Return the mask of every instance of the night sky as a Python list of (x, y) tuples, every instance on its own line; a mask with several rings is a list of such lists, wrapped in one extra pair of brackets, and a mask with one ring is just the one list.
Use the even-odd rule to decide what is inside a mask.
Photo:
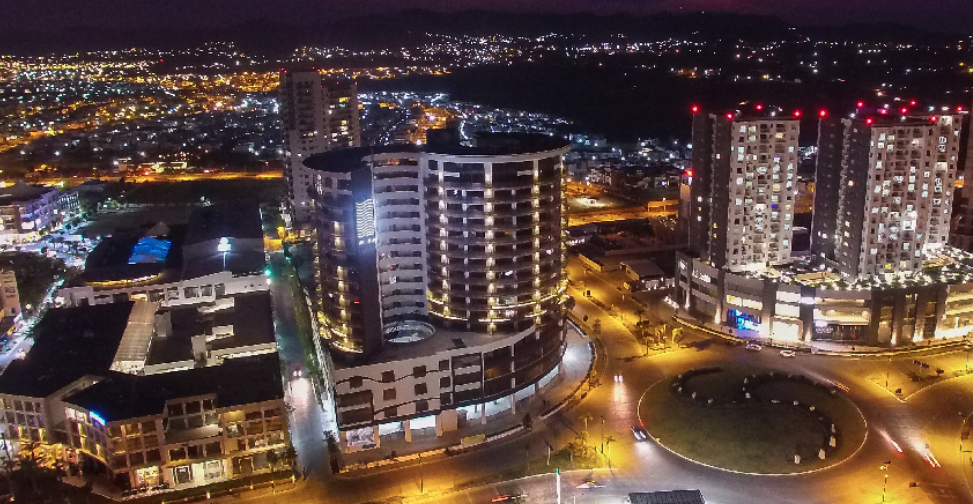
[(716, 10), (779, 16), (791, 23), (801, 25), (828, 25), (867, 22), (891, 22), (902, 23), (936, 31), (973, 34), (973, 0), (623, 0), (14, 0), (5, 3), (0, 20), (0, 29), (55, 32), (76, 25), (142, 29), (190, 29), (230, 26), (254, 19), (261, 19), (286, 24), (322, 23), (350, 16), (374, 13), (388, 13), (407, 8), (424, 8), (432, 10), (454, 10), (477, 9), (499, 11), (567, 13), (572, 12), (648, 14), (666, 10), (681, 11)]

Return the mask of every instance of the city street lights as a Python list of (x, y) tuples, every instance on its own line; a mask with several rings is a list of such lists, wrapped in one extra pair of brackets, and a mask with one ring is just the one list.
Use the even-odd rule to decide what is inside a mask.
[(882, 498), (882, 503), (886, 502), (886, 496), (888, 476), (888, 471), (892, 461), (886, 461), (884, 465), (880, 466), (880, 470), (884, 471), (884, 478)]
[(892, 360), (892, 356), (890, 354), (887, 367), (886, 380), (885, 387), (888, 391), (889, 389), (889, 377), (891, 364)]
[(959, 446), (959, 450), (961, 454), (963, 451), (963, 445), (964, 433), (965, 433), (969, 417), (962, 412), (957, 413), (962, 417), (962, 423), (960, 437)]
[(217, 246), (217, 251), (223, 254), (223, 270), (226, 271), (226, 259), (227, 253), (231, 251), (231, 247), (228, 237), (221, 237)]

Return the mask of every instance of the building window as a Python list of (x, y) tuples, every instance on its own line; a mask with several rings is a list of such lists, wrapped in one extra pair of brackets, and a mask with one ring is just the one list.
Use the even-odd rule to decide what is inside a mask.
[(447, 392), (446, 393), (442, 393), (440, 396), (440, 402), (441, 406), (443, 406), (451, 404), (451, 394)]
[(359, 376), (354, 377), (350, 378), (349, 379), (348, 381), (350, 388), (358, 388), (362, 386), (363, 384), (363, 378)]
[(396, 390), (395, 388), (391, 388), (389, 389), (385, 389), (383, 392), (383, 400), (392, 400), (396, 399)]
[(422, 395), (427, 393), (428, 392), (427, 388), (427, 384), (423, 383), (419, 383), (421, 384), (416, 384), (414, 388), (415, 390), (415, 394), (418, 395)]
[(450, 377), (446, 376), (448, 377), (442, 377), (440, 380), (440, 387), (443, 388), (449, 388), (451, 385), (451, 381)]
[(391, 418), (397, 416), (397, 407), (393, 406), (382, 409), (385, 418)]
[(439, 360), (439, 370), (441, 371), (445, 371), (449, 370), (449, 360)]
[(424, 400), (421, 400), (416, 402), (416, 412), (424, 412), (429, 410), (428, 401)]
[(386, 371), (382, 373), (381, 380), (384, 383), (390, 383), (395, 381), (395, 378), (394, 371)]
[(417, 378), (421, 378), (426, 376), (427, 371), (426, 366), (415, 366), (413, 372), (413, 376)]

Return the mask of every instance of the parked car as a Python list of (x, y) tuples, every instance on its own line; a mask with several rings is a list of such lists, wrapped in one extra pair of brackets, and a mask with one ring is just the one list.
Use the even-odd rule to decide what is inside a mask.
[(761, 346), (755, 343), (748, 343), (745, 348), (748, 350), (754, 351), (758, 351), (763, 350)]
[(779, 352), (782, 357), (795, 357), (797, 353), (793, 350), (782, 350)]

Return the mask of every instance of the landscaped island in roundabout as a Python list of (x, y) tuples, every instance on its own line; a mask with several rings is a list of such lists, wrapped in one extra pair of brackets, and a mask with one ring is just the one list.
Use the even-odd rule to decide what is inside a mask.
[(862, 445), (866, 434), (866, 424), (859, 410), (843, 393), (830, 384), (821, 383), (801, 375), (765, 369), (735, 367), (731, 368), (700, 368), (661, 381), (645, 392), (639, 406), (639, 417), (645, 428), (656, 441), (673, 452), (698, 463), (738, 472), (761, 474), (795, 474), (824, 468), (848, 458)]

